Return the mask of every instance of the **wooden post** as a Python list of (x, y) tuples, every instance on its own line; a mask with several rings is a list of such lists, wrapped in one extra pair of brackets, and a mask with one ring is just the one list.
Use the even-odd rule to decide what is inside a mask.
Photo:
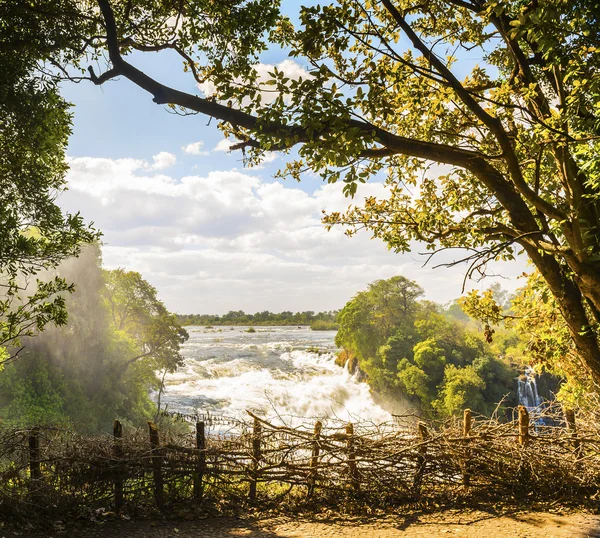
[(253, 502), (256, 498), (257, 483), (258, 473), (258, 467), (261, 456), (261, 436), (262, 428), (260, 422), (257, 418), (254, 418), (253, 436), (252, 443), (252, 478), (250, 482), (249, 499)]
[(524, 447), (528, 446), (530, 437), (529, 432), (529, 414), (525, 406), (519, 404), (518, 409), (518, 427), (519, 429), (518, 442), (521, 447)]
[(465, 457), (463, 463), (463, 486), (467, 489), (470, 485), (470, 480), (469, 465), (471, 457), (470, 440), (470, 433), (472, 426), (472, 413), (470, 409), (465, 409), (464, 412), (463, 431), (463, 435), (465, 438), (466, 447), (465, 450)]
[(39, 427), (35, 427), (30, 431), (29, 440), (29, 455), (30, 477), (33, 481), (40, 481), (42, 477), (41, 471), (40, 460), (39, 431)]
[(351, 487), (356, 494), (360, 491), (360, 486), (359, 475), (356, 460), (354, 428), (352, 422), (346, 425), (346, 439), (348, 463), (350, 473)]
[(418, 426), (419, 436), (423, 445), (419, 447), (416, 470), (413, 482), (413, 489), (415, 494), (419, 494), (422, 481), (425, 470), (427, 446), (423, 443), (429, 438), (429, 433), (425, 423), (419, 421)]
[(469, 437), (471, 429), (472, 429), (472, 413), (470, 409), (465, 409), (464, 412), (463, 433), (464, 437)]
[(576, 458), (581, 458), (581, 443), (577, 435), (577, 433), (574, 410), (570, 409), (565, 409), (565, 418), (567, 427), (567, 431), (569, 432), (572, 439), (572, 444)]
[(151, 459), (152, 461), (154, 485), (154, 495), (156, 504), (160, 511), (164, 510), (164, 494), (162, 470), (162, 458), (160, 452), (160, 445), (159, 432), (157, 426), (148, 420), (150, 442), (152, 449), (152, 455)]
[(198, 451), (198, 459), (193, 485), (194, 491), (194, 495), (197, 500), (201, 499), (203, 489), (202, 485), (205, 468), (206, 455), (205, 450), (205, 425), (204, 421), (196, 422), (196, 447)]
[(318, 420), (315, 424), (314, 429), (313, 444), (312, 455), (310, 465), (310, 471), (308, 487), (308, 496), (311, 497), (314, 491), (317, 475), (318, 464), (320, 453), (320, 445), (319, 441), (320, 435), (322, 428), (322, 422)]
[(122, 425), (119, 420), (115, 420), (113, 426), (113, 454), (115, 459), (114, 464), (114, 484), (115, 506), (116, 511), (122, 510), (123, 502), (123, 486), (122, 463), (123, 450), (122, 437)]

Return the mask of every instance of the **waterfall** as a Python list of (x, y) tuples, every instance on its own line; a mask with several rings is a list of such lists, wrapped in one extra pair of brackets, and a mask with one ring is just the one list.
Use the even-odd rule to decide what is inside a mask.
[(539, 409), (543, 402), (541, 397), (539, 396), (536, 379), (535, 371), (530, 367), (526, 367), (523, 376), (518, 377), (518, 396), (519, 404), (524, 406), (529, 410)]
[(360, 382), (359, 371), (352, 368), (349, 360), (342, 369), (335, 361), (335, 331), (312, 331), (307, 327), (259, 327), (252, 333), (247, 333), (247, 327), (223, 327), (208, 329), (201, 327), (189, 327), (190, 338), (181, 350), (186, 362), (175, 371), (165, 376), (166, 389), (162, 398), (169, 406), (169, 410), (186, 414), (209, 413), (226, 417), (245, 418), (248, 409), (279, 423), (294, 424), (310, 419), (333, 417), (344, 421), (367, 420), (376, 424), (392, 422), (392, 416), (375, 401), (367, 384)]

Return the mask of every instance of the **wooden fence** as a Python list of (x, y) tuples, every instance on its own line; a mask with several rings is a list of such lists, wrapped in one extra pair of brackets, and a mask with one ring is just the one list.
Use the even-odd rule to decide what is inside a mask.
[(405, 418), (403, 424), (334, 423), (330, 420), (294, 427), (276, 425), (249, 412), (251, 421), (235, 421), (235, 430), (224, 434), (210, 431), (211, 422), (198, 421), (190, 434), (174, 434), (150, 422), (148, 431), (125, 431), (120, 421), (115, 421), (112, 436), (86, 437), (64, 430), (44, 428), (0, 430), (0, 505), (5, 515), (21, 515), (30, 511), (61, 513), (84, 508), (134, 512), (141, 507), (163, 511), (180, 504), (226, 503), (336, 502), (350, 500), (376, 506), (398, 505), (408, 502), (438, 502), (466, 495), (489, 499), (518, 498), (554, 500), (596, 495), (600, 490), (600, 431), (596, 417), (568, 410), (562, 416), (549, 413), (532, 421), (526, 408), (515, 409), (515, 420), (506, 422), (478, 417), (466, 409), (463, 418), (437, 423)]

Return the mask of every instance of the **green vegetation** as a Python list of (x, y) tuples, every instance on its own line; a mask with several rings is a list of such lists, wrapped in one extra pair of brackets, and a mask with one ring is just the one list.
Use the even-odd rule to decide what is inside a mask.
[(502, 326), (519, 335), (527, 341), (526, 352), (530, 362), (551, 373), (564, 379), (565, 383), (561, 385), (558, 397), (568, 405), (581, 406), (588, 400), (586, 396), (597, 391), (597, 386), (590, 371), (582, 367), (567, 325), (560, 311), (560, 306), (537, 271), (529, 275), (526, 285), (517, 291), (510, 304), (510, 308), (503, 307), (491, 290), (483, 293), (472, 292), (461, 301), (464, 309), (472, 316), (482, 321), (489, 338), (495, 342), (497, 338), (495, 327)]
[[(8, 90), (33, 89), (24, 96), (8, 94), (8, 108), (18, 102), (19, 121), (9, 123), (7, 148), (14, 147), (13, 125), (27, 125), (29, 111), (60, 115), (56, 123), (65, 125), (64, 105), (53, 88), (41, 97), (44, 105), (54, 100), (58, 106), (41, 106), (31, 97), (53, 77), (34, 70), (36, 65), (54, 65), (54, 76), (89, 64), (89, 78), (97, 86), (118, 78), (140, 86), (158, 105), (166, 105), (182, 114), (199, 113), (215, 118), (225, 135), (236, 139), (248, 165), (259, 163), (267, 151), (288, 151), (299, 144), (298, 157), (281, 174), (299, 178), (304, 171), (317, 172), (328, 182), (344, 181), (343, 192), (354, 196), (360, 183), (386, 173), (389, 197), (381, 199), (368, 198), (363, 206), (325, 216), (327, 226), (344, 225), (350, 234), (365, 227), (395, 251), (408, 251), (417, 239), (431, 249), (468, 248), (469, 273), (484, 271), (489, 260), (511, 260), (523, 250), (539, 273), (568, 332), (573, 365), (578, 364), (597, 382), (600, 377), (600, 141), (598, 135), (600, 95), (597, 0), (549, 0), (544, 2), (455, 0), (415, 3), (387, 0), (367, 3), (344, 0), (309, 6), (289, 3), (298, 10), (291, 18), (272, 0), (235, 1), (229, 4), (192, 0), (184, 2), (101, 0), (94, 2), (42, 0), (35, 2), (0, 2), (0, 35), (3, 45), (2, 64), (11, 68), (6, 77)], [(167, 49), (179, 58), (194, 84), (210, 81), (215, 93), (203, 97), (170, 87), (172, 81), (145, 73), (134, 67), (141, 55)], [(265, 82), (256, 67), (264, 51), (282, 49), (309, 69), (309, 76), (293, 77), (274, 67)], [(108, 58), (111, 64), (100, 74), (91, 67), (97, 58)], [(47, 183), (24, 182), (45, 197)], [(20, 229), (9, 207), (7, 231)], [(20, 182), (11, 179), (6, 192), (19, 191)], [(63, 320), (59, 303), (49, 319)], [(64, 126), (51, 140), (64, 140)], [(60, 237), (51, 235), (50, 245), (60, 245)], [(16, 168), (22, 170), (36, 174), (37, 166)], [(275, 99), (262, 99), (267, 90)]]
[[(47, 61), (52, 52), (60, 50), (65, 62), (73, 58), (66, 49), (73, 44), (75, 25), (70, 27), (50, 23), (33, 7), (24, 10), (24, 3), (1, 1), (0, 6), (0, 72), (0, 210), (0, 354), (0, 368), (20, 352), (22, 339), (53, 325), (65, 325), (67, 318), (64, 296), (74, 289), (70, 282), (47, 273), (41, 281), (35, 281), (42, 271), (54, 269), (61, 261), (77, 254), (83, 244), (96, 240), (99, 233), (84, 224), (80, 216), (63, 213), (56, 203), (57, 193), (64, 189), (67, 166), (65, 152), (71, 129), (70, 105), (59, 95), (57, 79), (47, 74), (41, 77), (40, 64)], [(65, 7), (61, 2), (48, 3), (45, 16), (57, 15)]]
[(484, 340), (481, 331), (454, 317), (455, 309), (442, 310), (438, 305), (419, 299), (424, 291), (414, 282), (399, 276), (386, 280), (378, 280), (369, 285), (368, 290), (356, 294), (340, 312), (338, 318), (340, 325), (336, 340), (346, 360), (353, 359), (367, 376), (369, 384), (378, 392), (396, 398), (408, 398), (429, 415), (453, 415), (468, 407), (477, 412), (490, 414), (500, 400), (507, 396), (506, 404), (516, 404), (515, 381), (517, 374), (515, 361), (520, 359), (519, 339), (514, 333), (510, 339), (505, 333), (493, 346)]
[(253, 327), (249, 327), (245, 332), (250, 333), (255, 333), (256, 331)]
[(258, 312), (254, 314), (247, 314), (241, 311), (231, 311), (221, 316), (217, 315), (197, 314), (177, 314), (177, 320), (180, 325), (185, 326), (204, 326), (208, 328), (225, 325), (242, 326), (246, 325), (257, 326), (288, 326), (311, 325), (316, 322), (322, 322), (335, 323), (336, 318), (338, 311), (320, 312), (315, 314), (313, 311), (309, 311), (294, 313), (290, 311), (286, 311), (279, 313), (272, 313), (268, 311)]
[(172, 371), (183, 361), (178, 349), (188, 336), (156, 296), (156, 291), (136, 273), (121, 270), (107, 271), (100, 268), (99, 248), (89, 246), (79, 258), (64, 263), (59, 267), (61, 277), (77, 282), (76, 291), (65, 299), (70, 314), (68, 323), (62, 329), (50, 328), (39, 336), (25, 340), (27, 353), (21, 360), (8, 364), (0, 376), (0, 421), (20, 426), (52, 424), (68, 425), (87, 432), (110, 431), (112, 421), (117, 418), (139, 425), (156, 413), (156, 405), (151, 402), (149, 392), (160, 388), (159, 371)]
[[(597, 0), (528, 2), (460, 0), (414, 3), (389, 0), (368, 3), (344, 0), (306, 6), (289, 2), (294, 16), (283, 15), (278, 2), (267, 0), (234, 1), (230, 4), (192, 0), (184, 2), (99, 0), (95, 3), (41, 0), (32, 7), (26, 2), (2, 2), (0, 19), (15, 22), (2, 27), (2, 43), (27, 52), (29, 40), (5, 27), (49, 32), (66, 29), (59, 40), (42, 39), (46, 62), (69, 70), (79, 60), (109, 57), (110, 65), (100, 74), (90, 68), (90, 79), (97, 85), (119, 78), (142, 88), (156, 104), (166, 105), (183, 114), (200, 113), (215, 118), (224, 134), (237, 140), (248, 164), (260, 163), (266, 151), (288, 151), (299, 144), (298, 159), (281, 172), (299, 179), (304, 171), (318, 173), (328, 182), (343, 181), (343, 192), (353, 196), (361, 183), (386, 173), (388, 198), (368, 198), (363, 206), (327, 215), (326, 224), (347, 226), (349, 234), (365, 227), (395, 251), (408, 251), (416, 239), (432, 249), (466, 248), (471, 273), (484, 270), (489, 260), (511, 260), (522, 250), (531, 260), (557, 304), (577, 356), (597, 381), (600, 377), (600, 141), (598, 135), (600, 112), (600, 56), (597, 52)], [(170, 87), (172, 80), (146, 74), (135, 67), (141, 55), (165, 49), (177, 56), (194, 83), (212, 82), (215, 94), (202, 97)], [(282, 49), (309, 69), (309, 76), (293, 77), (274, 67), (265, 82), (256, 68), (263, 51)], [(262, 99), (267, 90), (275, 99)]]
[(339, 324), (335, 321), (331, 320), (319, 319), (311, 323), (310, 329), (316, 331), (322, 331), (339, 330)]

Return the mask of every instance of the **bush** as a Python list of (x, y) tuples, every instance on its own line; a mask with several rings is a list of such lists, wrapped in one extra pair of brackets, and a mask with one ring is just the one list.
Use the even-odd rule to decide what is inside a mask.
[(338, 331), (339, 325), (337, 322), (329, 320), (317, 320), (312, 322), (310, 326), (310, 330), (320, 331), (324, 331), (333, 330)]

